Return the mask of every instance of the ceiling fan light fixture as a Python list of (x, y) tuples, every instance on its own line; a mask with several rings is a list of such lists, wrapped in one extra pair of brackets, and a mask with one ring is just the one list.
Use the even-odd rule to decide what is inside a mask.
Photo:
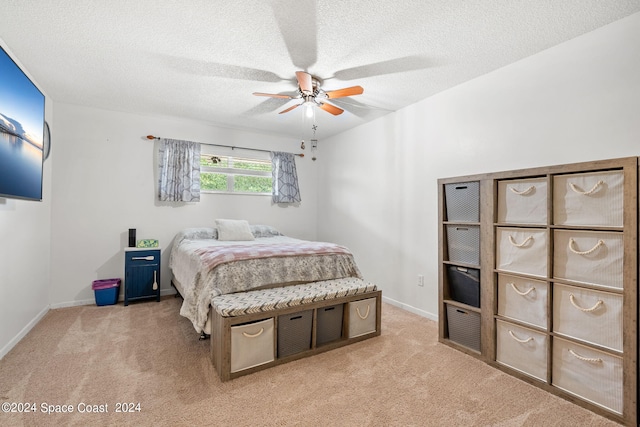
[(257, 96), (263, 96), (275, 98), (292, 99), (303, 99), (303, 102), (289, 107), (284, 110), (279, 112), (279, 114), (284, 114), (302, 105), (306, 105), (305, 112), (305, 118), (315, 119), (315, 112), (314, 105), (325, 111), (335, 116), (342, 114), (344, 110), (336, 106), (322, 101), (329, 99), (340, 98), (362, 94), (365, 90), (360, 86), (355, 86), (326, 92), (321, 88), (322, 80), (303, 71), (296, 71), (296, 77), (298, 84), (296, 96), (292, 96), (281, 94), (270, 94), (258, 92), (253, 93)]
[(313, 118), (314, 114), (313, 107), (313, 105), (309, 103), (306, 105), (306, 109), (305, 114), (307, 118)]
[(304, 101), (303, 104), (305, 107), (305, 116), (310, 119), (314, 117), (314, 106), (317, 105), (312, 96), (306, 96)]

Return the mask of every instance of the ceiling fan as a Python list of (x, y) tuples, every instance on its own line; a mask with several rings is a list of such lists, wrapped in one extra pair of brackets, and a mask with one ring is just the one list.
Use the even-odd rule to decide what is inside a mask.
[[(310, 107), (316, 106), (334, 115), (338, 115), (344, 112), (344, 110), (331, 104), (326, 102), (326, 100), (345, 97), (362, 94), (365, 90), (360, 86), (354, 86), (346, 88), (329, 91), (324, 91), (321, 87), (322, 81), (318, 78), (302, 71), (296, 71), (296, 77), (298, 82), (298, 86), (296, 95), (292, 96), (284, 94), (273, 94), (254, 92), (253, 95), (284, 99), (302, 99), (302, 102), (279, 112), (281, 114), (288, 112), (302, 105)], [(307, 111), (313, 111), (309, 107)]]

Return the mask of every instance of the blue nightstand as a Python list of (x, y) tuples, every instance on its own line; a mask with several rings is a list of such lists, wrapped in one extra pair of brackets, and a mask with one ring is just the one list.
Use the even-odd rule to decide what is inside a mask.
[(156, 301), (160, 301), (160, 280), (161, 252), (160, 248), (125, 248), (125, 287), (124, 304), (126, 307), (131, 299), (131, 301), (143, 299), (156, 298)]

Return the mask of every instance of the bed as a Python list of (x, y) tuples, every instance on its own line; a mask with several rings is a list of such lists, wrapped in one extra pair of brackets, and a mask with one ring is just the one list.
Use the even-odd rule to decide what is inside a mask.
[(250, 225), (245, 221), (217, 220), (215, 228), (190, 228), (180, 231), (174, 239), (169, 261), (173, 285), (183, 298), (180, 314), (190, 320), (198, 333), (210, 334), (209, 313), (211, 301), (216, 296), (243, 291), (350, 277), (361, 278), (361, 274), (350, 251), (346, 247), (332, 243), (301, 240), (284, 235), (269, 225)]

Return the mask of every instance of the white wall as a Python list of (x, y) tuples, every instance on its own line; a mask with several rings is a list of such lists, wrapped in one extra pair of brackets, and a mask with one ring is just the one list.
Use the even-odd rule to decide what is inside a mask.
[[(0, 359), (16, 344), (47, 311), (49, 304), (50, 240), (51, 185), (52, 165), (54, 153), (44, 162), (43, 179), (43, 201), (39, 202), (0, 198)], [(46, 120), (51, 126), (52, 135), (56, 133), (53, 124), (53, 109), (49, 98), (46, 99)], [(9, 47), (0, 38), (0, 44), (4, 49), (37, 85), (26, 69), (12, 53)], [(46, 93), (41, 87), (41, 92)]]
[[(91, 285), (93, 280), (124, 276), (124, 249), (128, 243), (128, 228), (137, 228), (137, 238), (158, 238), (162, 248), (161, 293), (170, 292), (169, 255), (172, 238), (181, 228), (213, 226), (216, 218), (246, 219), (251, 223), (270, 224), (289, 235), (305, 239), (316, 239), (317, 204), (315, 200), (316, 164), (308, 157), (296, 159), (302, 198), (300, 206), (283, 207), (271, 204), (271, 196), (202, 194), (200, 203), (161, 203), (156, 200), (157, 176), (155, 164), (157, 144), (143, 137), (149, 134), (163, 137), (229, 145), (301, 153), (298, 140), (268, 135), (231, 130), (196, 122), (115, 112), (65, 104), (56, 104), (56, 167), (53, 174), (51, 300), (52, 308), (95, 301)], [(251, 152), (236, 150), (236, 154), (256, 154)]]
[[(320, 142), (318, 160), (320, 168), (318, 238), (346, 244), (355, 254), (365, 278), (380, 284), (385, 297), (411, 310), (429, 317), (437, 316), (438, 227), (437, 222), (437, 178), (640, 155), (640, 13), (629, 17), (420, 102), (376, 121)], [(425, 287), (417, 287), (418, 274), (425, 274)], [(381, 173), (371, 174), (375, 167)]]

